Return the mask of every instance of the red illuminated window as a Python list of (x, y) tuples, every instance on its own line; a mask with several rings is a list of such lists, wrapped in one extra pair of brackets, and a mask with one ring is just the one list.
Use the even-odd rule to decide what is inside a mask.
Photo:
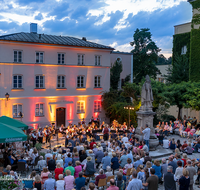
[(101, 101), (94, 101), (94, 112), (101, 112)]

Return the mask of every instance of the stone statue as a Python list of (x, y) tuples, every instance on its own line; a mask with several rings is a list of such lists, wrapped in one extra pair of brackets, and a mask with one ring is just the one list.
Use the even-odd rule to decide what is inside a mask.
[(152, 103), (154, 99), (153, 100), (153, 95), (151, 86), (151, 82), (149, 77), (150, 76), (146, 75), (146, 80), (142, 87), (141, 98), (141, 110), (152, 110)]

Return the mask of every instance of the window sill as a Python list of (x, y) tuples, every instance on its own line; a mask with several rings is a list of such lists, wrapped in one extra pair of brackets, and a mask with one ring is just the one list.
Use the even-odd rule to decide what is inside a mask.
[(24, 62), (14, 62), (12, 63), (17, 63), (22, 64)]
[(94, 113), (101, 113), (101, 111), (94, 111)]
[(76, 64), (79, 66), (85, 66), (85, 64)]
[(14, 119), (19, 118), (17, 119), (22, 119), (24, 117), (17, 116), (13, 116)]
[(47, 89), (45, 88), (35, 88), (34, 91), (45, 91)]
[(56, 88), (57, 91), (63, 90), (67, 90), (67, 88)]
[(67, 65), (65, 64), (61, 64), (57, 63), (57, 65)]
[(76, 90), (86, 90), (86, 88), (84, 87), (77, 87)]
[(36, 115), (38, 116), (34, 116), (37, 117), (44, 117), (44, 115)]
[(77, 114), (85, 114), (85, 112), (77, 112)]
[(102, 90), (104, 88), (100, 87), (94, 87), (94, 90)]
[(11, 91), (24, 91), (24, 89), (22, 88), (12, 88)]

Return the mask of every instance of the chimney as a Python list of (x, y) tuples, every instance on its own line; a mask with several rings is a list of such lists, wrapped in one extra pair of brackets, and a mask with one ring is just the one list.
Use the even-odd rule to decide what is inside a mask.
[(82, 40), (87, 41), (86, 37), (82, 37)]
[(30, 33), (38, 34), (37, 33), (37, 23), (31, 23), (30, 26)]

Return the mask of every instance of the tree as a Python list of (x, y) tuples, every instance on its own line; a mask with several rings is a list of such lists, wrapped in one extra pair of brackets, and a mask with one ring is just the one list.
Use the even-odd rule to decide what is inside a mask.
[(179, 109), (178, 113), (178, 117), (180, 120), (181, 116), (180, 118), (180, 112), (183, 107), (186, 107), (188, 99), (189, 98), (185, 95), (188, 93), (188, 89), (191, 89), (191, 83), (189, 82), (181, 82), (183, 83), (175, 84), (175, 83), (170, 85), (166, 87), (166, 91), (165, 94), (167, 98), (168, 96), (168, 100), (171, 106), (172, 105), (176, 105)]
[(158, 57), (158, 61), (157, 61), (156, 65), (167, 65), (171, 64), (172, 60), (172, 57), (169, 57), (168, 59), (162, 54), (161, 53)]
[(120, 78), (120, 74), (122, 71), (122, 65), (121, 61), (116, 60), (112, 67), (111, 66), (110, 73), (110, 83), (111, 89), (116, 90), (118, 89), (118, 85)]
[(170, 84), (176, 83), (177, 84), (182, 82), (183, 81), (188, 82), (189, 80), (189, 60), (187, 56), (185, 55), (181, 55), (175, 54), (174, 57), (173, 65), (172, 65), (167, 69), (168, 75), (165, 76), (166, 78), (167, 83)]
[(189, 108), (195, 109), (195, 110), (199, 111), (200, 109), (200, 82), (187, 82), (190, 83), (190, 88), (187, 88), (187, 92), (185, 93), (184, 97), (187, 101), (184, 106), (184, 107)]
[(136, 30), (133, 36), (134, 41), (130, 43), (135, 48), (131, 51), (133, 54), (133, 63), (134, 61), (133, 68), (133, 77), (134, 82), (138, 84), (146, 75), (148, 75), (152, 78), (156, 79), (156, 75), (161, 73), (160, 72), (158, 68), (157, 68), (155, 64), (157, 63), (158, 57), (158, 53), (160, 50), (155, 43), (155, 42), (152, 41), (151, 37), (152, 35), (148, 28), (145, 28), (141, 29), (136, 29)]

